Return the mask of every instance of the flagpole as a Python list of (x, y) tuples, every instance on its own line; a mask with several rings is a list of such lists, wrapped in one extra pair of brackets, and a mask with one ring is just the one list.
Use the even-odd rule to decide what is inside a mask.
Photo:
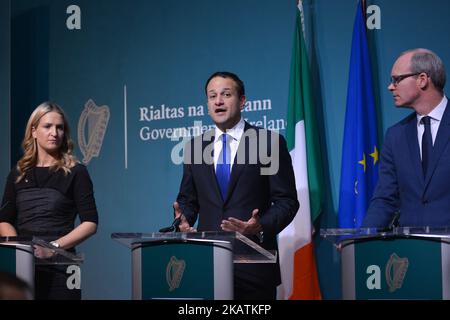
[(366, 13), (366, 0), (362, 0), (362, 8), (364, 20), (365, 21), (367, 20)]
[(306, 37), (305, 26), (304, 19), (303, 4), (303, 0), (297, 0), (297, 7), (300, 12), (301, 23), (302, 29), (302, 34), (305, 41), (306, 41)]

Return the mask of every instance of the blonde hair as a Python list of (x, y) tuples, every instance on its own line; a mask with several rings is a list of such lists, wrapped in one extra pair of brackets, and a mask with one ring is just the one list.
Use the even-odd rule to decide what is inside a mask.
[(59, 149), (59, 154), (56, 163), (50, 168), (56, 171), (61, 169), (65, 171), (66, 176), (78, 162), (76, 158), (73, 154), (73, 149), (74, 145), (70, 137), (70, 129), (65, 115), (61, 107), (54, 103), (50, 102), (44, 102), (37, 107), (32, 113), (27, 123), (24, 137), (22, 143), (22, 147), (24, 154), (17, 164), (18, 177), (16, 181), (17, 182), (21, 181), (24, 177), (27, 170), (35, 166), (36, 166), (38, 153), (37, 148), (37, 143), (32, 134), (33, 132), (33, 128), (37, 128), (42, 117), (49, 112), (56, 112), (62, 116), (64, 125), (64, 135), (63, 140)]

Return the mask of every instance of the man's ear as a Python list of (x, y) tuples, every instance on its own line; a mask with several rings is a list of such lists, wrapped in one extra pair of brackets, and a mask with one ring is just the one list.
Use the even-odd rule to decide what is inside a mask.
[(420, 73), (417, 79), (419, 88), (423, 90), (424, 89), (428, 88), (432, 83), (431, 78), (425, 73)]
[(243, 110), (245, 105), (246, 100), (246, 96), (244, 95), (243, 94), (240, 98), (240, 102), (241, 104), (240, 109)]

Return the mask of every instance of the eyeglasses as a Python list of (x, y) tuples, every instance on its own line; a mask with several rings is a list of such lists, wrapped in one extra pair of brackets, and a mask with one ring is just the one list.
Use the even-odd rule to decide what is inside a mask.
[(413, 76), (415, 76), (421, 74), (421, 72), (417, 73), (411, 73), (400, 75), (395, 76), (391, 76), (391, 84), (395, 86), (397, 86), (400, 82), (406, 78)]

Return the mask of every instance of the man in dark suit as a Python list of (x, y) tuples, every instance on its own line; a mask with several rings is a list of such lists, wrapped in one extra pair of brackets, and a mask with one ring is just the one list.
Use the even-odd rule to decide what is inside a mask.
[[(174, 204), (175, 215), (182, 219), (180, 231), (190, 231), (198, 218), (198, 231), (237, 231), (269, 250), (277, 250), (277, 234), (291, 222), (299, 207), (292, 164), (284, 138), (276, 133), (251, 126), (240, 117), (246, 101), (244, 84), (235, 74), (227, 72), (216, 72), (207, 81), (205, 87), (208, 104), (208, 112), (217, 127), (190, 141), (185, 148), (185, 160), (181, 185), (177, 200)], [(276, 287), (280, 282), (279, 264), (239, 264), (235, 265), (234, 299), (276, 299)]]
[(387, 131), (381, 154), (378, 184), (363, 223), (363, 227), (383, 227), (388, 225), (395, 215), (399, 213), (399, 226), (450, 226), (450, 108), (443, 91), (446, 79), (445, 68), (440, 58), (430, 50), (424, 49), (414, 49), (402, 53), (396, 61), (391, 71), (391, 82), (388, 88), (392, 93), (396, 107), (411, 107), (416, 111), (392, 127)]

